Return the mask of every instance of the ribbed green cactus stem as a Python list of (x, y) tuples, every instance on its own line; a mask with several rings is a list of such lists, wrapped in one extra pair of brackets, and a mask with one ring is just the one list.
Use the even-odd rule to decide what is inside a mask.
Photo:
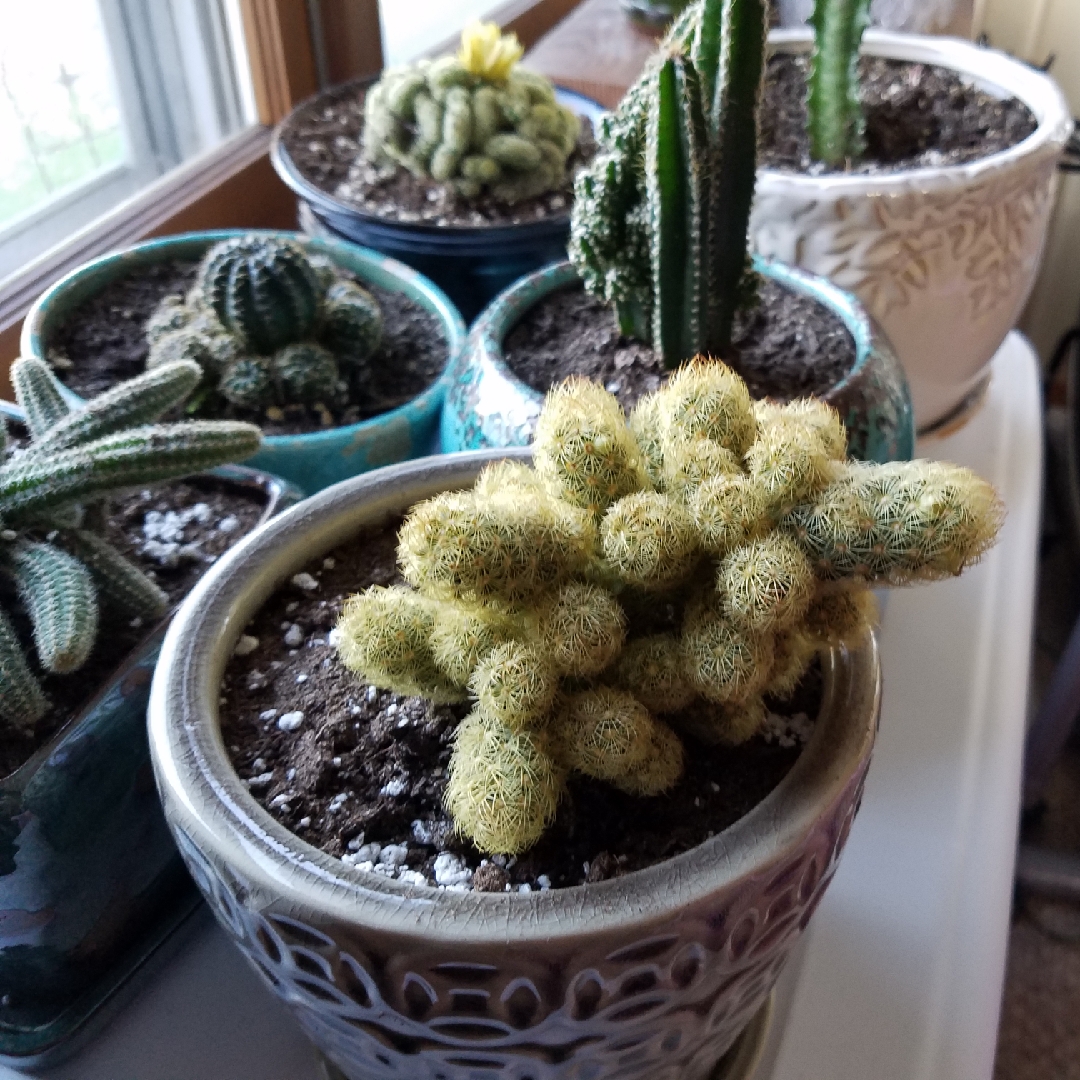
[(96, 533), (84, 529), (65, 531), (60, 538), (66, 548), (90, 571), (101, 599), (113, 603), (128, 616), (140, 618), (149, 623), (163, 616), (168, 609), (169, 601), (167, 594), (140, 570), (116, 551), (109, 543)]
[(815, 35), (809, 77), (808, 120), (811, 154), (814, 160), (838, 169), (860, 157), (865, 148), (865, 124), (859, 92), (858, 59), (862, 35), (869, 22), (870, 0), (816, 0), (812, 19)]
[(192, 422), (182, 424), (146, 426), (116, 433), (47, 457), (25, 455), (0, 466), (0, 517), (35, 514), (67, 502), (80, 500), (108, 491), (172, 479), (230, 462), (244, 460), (256, 452), (261, 440), (260, 430), (252, 425), (233, 422)]
[(269, 358), (251, 356), (245, 356), (239, 358), (225, 370), (217, 387), (225, 399), (243, 408), (258, 409), (274, 404), (277, 397)]
[(293, 241), (286, 238), (252, 234), (225, 241), (210, 249), (200, 269), (197, 287), (203, 304), (212, 310), (226, 329), (241, 336), (259, 353), (268, 354), (285, 345), (305, 338), (315, 326), (322, 292), (317, 272), (310, 264), (303, 249)]
[(30, 668), (14, 627), (5, 613), (0, 607), (0, 692), (0, 719), (17, 728), (28, 730), (47, 712), (48, 702)]
[[(736, 311), (746, 302), (753, 283), (749, 265), (748, 232), (755, 185), (759, 103), (762, 91), (769, 12), (769, 0), (725, 0), (720, 4), (705, 4), (698, 30), (698, 52), (702, 41), (717, 33), (720, 38), (716, 90), (708, 113), (713, 132), (712, 180), (707, 215), (711, 264), (708, 275), (710, 306), (705, 351), (721, 356), (729, 352)], [(704, 20), (718, 18), (719, 26)]]
[(121, 383), (60, 420), (41, 437), (34, 440), (31, 452), (36, 455), (54, 452), (83, 444), (128, 428), (154, 422), (170, 409), (184, 401), (197, 387), (202, 377), (202, 370), (193, 361), (180, 361), (152, 369), (133, 379)]
[(87, 660), (96, 639), (98, 620), (98, 605), (91, 575), (78, 560), (51, 544), (21, 541), (12, 545), (4, 545), (0, 564), (14, 582), (20, 599), (29, 615), (33, 629), (36, 651), (43, 667), (57, 675), (77, 671)]
[(17, 399), (24, 411), (27, 427), (34, 438), (39, 438), (71, 411), (61, 392), (60, 385), (46, 362), (36, 357), (24, 357), (16, 360), (11, 366), (10, 378), (15, 390)]

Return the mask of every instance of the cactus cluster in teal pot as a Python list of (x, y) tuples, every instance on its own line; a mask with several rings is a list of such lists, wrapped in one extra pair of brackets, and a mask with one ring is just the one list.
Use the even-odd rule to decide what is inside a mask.
[(467, 200), (488, 192), (499, 201), (512, 204), (558, 188), (566, 181), (566, 165), (577, 144), (581, 124), (575, 113), (556, 102), (553, 85), (545, 77), (516, 68), (522, 52), (515, 35), (501, 36), (496, 24), (474, 22), (464, 30), (459, 54), (389, 69), (365, 96), (364, 155), (374, 163), (403, 168), (418, 177), (452, 185)]
[(0, 722), (27, 730), (45, 714), (49, 705), (12, 615), (24, 615), (31, 626), (37, 668), (56, 675), (79, 671), (93, 650), (106, 609), (148, 621), (162, 616), (168, 604), (164, 592), (103, 539), (103, 499), (114, 492), (187, 475), (250, 456), (260, 447), (260, 431), (251, 425), (231, 421), (160, 424), (154, 421), (190, 396), (203, 374), (191, 360), (164, 364), (72, 410), (47, 364), (36, 358), (24, 358), (12, 365), (12, 378), (31, 438), (27, 447), (10, 447), (2, 424), (4, 444), (0, 451), (0, 572), (8, 589), (0, 593)]
[(193, 360), (203, 369), (203, 382), (197, 401), (203, 411), (214, 413), (225, 403), (251, 410), (295, 404), (342, 406), (349, 402), (353, 377), (362, 373), (382, 340), (382, 314), (372, 294), (354, 282), (338, 276), (330, 259), (309, 255), (289, 237), (250, 234), (219, 242), (209, 249), (200, 266), (196, 282), (186, 297), (166, 296), (146, 326), (150, 347), (148, 369), (180, 359)]

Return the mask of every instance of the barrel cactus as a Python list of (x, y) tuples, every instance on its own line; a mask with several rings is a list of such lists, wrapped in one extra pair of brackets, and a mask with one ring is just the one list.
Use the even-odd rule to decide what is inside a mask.
[(308, 255), (300, 244), (284, 236), (249, 234), (220, 242), (208, 250), (187, 298), (166, 296), (146, 324), (149, 344), (148, 368), (184, 359), (198, 363), (204, 374), (202, 401), (217, 395), (231, 405), (250, 410), (295, 404), (339, 406), (348, 401), (350, 380), (370, 362), (382, 340), (382, 316), (375, 298), (358, 284), (336, 276), (325, 258)]
[(474, 22), (464, 29), (458, 55), (389, 69), (366, 95), (363, 155), (372, 163), (404, 168), (417, 177), (450, 184), (463, 198), (475, 198), (487, 191), (500, 201), (512, 204), (558, 188), (565, 182), (567, 163), (577, 144), (581, 124), (575, 114), (557, 103), (550, 81), (515, 67), (523, 51), (514, 35), (501, 36), (496, 24)]
[(94, 648), (104, 607), (147, 621), (161, 617), (168, 600), (156, 584), (112, 548), (95, 529), (102, 499), (115, 492), (178, 477), (250, 456), (259, 448), (259, 428), (236, 422), (197, 422), (159, 424), (154, 421), (193, 393), (203, 374), (191, 360), (164, 364), (72, 410), (47, 365), (39, 359), (20, 359), (12, 367), (12, 380), (32, 438), (26, 448), (10, 449), (0, 422), (0, 573), (13, 588), (0, 594), (0, 722), (28, 732), (45, 713), (49, 704), (17, 630), (16, 608), (29, 620), (38, 667), (51, 674), (68, 674), (81, 668)]
[[(533, 469), (508, 461), (487, 467), (471, 491), (446, 492), (413, 507), (399, 532), (398, 561), (406, 585), (372, 588), (348, 600), (336, 633), (341, 660), (370, 683), (402, 694), (473, 703), (456, 736), (444, 801), (459, 830), (487, 853), (515, 853), (530, 847), (552, 822), (570, 774), (583, 774), (640, 797), (660, 794), (679, 782), (689, 738), (735, 744), (751, 738), (767, 719), (767, 702), (789, 697), (819, 650), (855, 642), (876, 617), (871, 586), (933, 580), (960, 573), (993, 545), (1003, 512), (994, 489), (965, 468), (922, 460), (881, 466), (848, 462), (843, 424), (831, 407), (809, 399), (782, 406), (752, 401), (742, 380), (719, 361), (693, 361), (639, 405), (628, 423), (613, 396), (591, 382), (574, 379), (549, 393), (537, 427)], [(726, 471), (698, 477), (683, 469), (674, 484), (667, 464), (697, 454), (731, 461)]]

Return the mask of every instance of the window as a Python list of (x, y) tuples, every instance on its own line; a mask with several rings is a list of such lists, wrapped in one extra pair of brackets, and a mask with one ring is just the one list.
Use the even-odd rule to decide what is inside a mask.
[(5, 151), (0, 160), (0, 279), (6, 276), (177, 165), (214, 146), (254, 121), (254, 104), (242, 50), (238, 0), (37, 0), (32, 4), (5, 4), (4, 33), (0, 41), (0, 139)]
[(470, 19), (486, 17), (499, 6), (499, 0), (380, 0), (384, 56), (388, 66), (404, 63), (454, 37)]

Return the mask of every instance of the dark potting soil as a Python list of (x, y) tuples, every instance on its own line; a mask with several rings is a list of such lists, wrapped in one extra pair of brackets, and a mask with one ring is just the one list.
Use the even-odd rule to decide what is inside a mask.
[(737, 748), (690, 745), (686, 774), (672, 793), (646, 800), (626, 796), (600, 782), (575, 778), (554, 824), (536, 846), (517, 859), (485, 858), (468, 842), (456, 836), (442, 803), (454, 730), (468, 706), (435, 706), (421, 698), (400, 696), (369, 686), (342, 666), (329, 638), (346, 597), (370, 585), (399, 582), (395, 561), (397, 521), (383, 528), (369, 530), (310, 566), (272, 596), (251, 621), (225, 673), (220, 714), (223, 738), (234, 767), (259, 803), (301, 838), (347, 863), (413, 883), (503, 891), (568, 886), (628, 873), (690, 849), (743, 816), (775, 787), (792, 766), (811, 730), (820, 700), (820, 676), (816, 671), (785, 710), (790, 716), (771, 718), (769, 732)]
[[(612, 307), (573, 286), (550, 294), (528, 311), (506, 337), (504, 351), (507, 364), (518, 378), (542, 393), (571, 375), (582, 375), (601, 383), (629, 411), (640, 397), (659, 388), (669, 373), (650, 345), (620, 335)], [(825, 392), (850, 370), (856, 359), (854, 341), (839, 317), (813, 300), (763, 278), (757, 305), (737, 316), (732, 355), (723, 358), (745, 379), (753, 395), (784, 400)]]
[[(884, 173), (925, 166), (958, 165), (985, 157), (1016, 145), (1037, 129), (1037, 120), (1028, 108), (1016, 98), (999, 99), (965, 82), (956, 72), (938, 66), (865, 56), (860, 59), (861, 93), (865, 113), (867, 150), (863, 160), (852, 163), (848, 171), (861, 174)], [(809, 60), (807, 56), (777, 53), (767, 61), (764, 104), (760, 114), (759, 166), (818, 175), (835, 171), (810, 159), (806, 101)]]
[[(183, 295), (194, 280), (198, 262), (174, 260), (142, 268), (108, 285), (71, 314), (46, 344), (48, 359), (64, 383), (81, 396), (91, 397), (143, 372), (149, 350), (144, 325), (166, 294)], [(349, 405), (337, 407), (299, 405), (259, 412), (230, 406), (212, 418), (228, 418), (256, 422), (267, 435), (299, 434), (359, 422), (405, 404), (437, 379), (447, 361), (447, 345), (439, 319), (404, 295), (362, 283), (375, 296), (384, 317), (384, 338), (378, 351), (352, 382)]]
[[(155, 580), (174, 604), (182, 600), (213, 562), (256, 525), (266, 505), (263, 494), (211, 479), (174, 482), (157, 489), (134, 492), (111, 502), (105, 534), (114, 547)], [(102, 609), (97, 644), (85, 666), (74, 674), (61, 677), (36, 671), (52, 707), (28, 737), (0, 728), (0, 778), (8, 775), (81, 710), (125, 658), (145, 638), (151, 627)], [(4, 609), (12, 613), (22, 641), (31, 642), (30, 624), (19, 612), (18, 602), (8, 582), (0, 577)], [(33, 664), (35, 659), (32, 647), (26, 648)]]
[(595, 142), (590, 122), (584, 119), (577, 148), (568, 162), (567, 179), (561, 188), (509, 206), (486, 194), (471, 200), (460, 199), (450, 186), (413, 177), (406, 169), (376, 168), (362, 157), (365, 88), (354, 83), (329, 91), (296, 111), (282, 128), (281, 141), (297, 170), (314, 186), (357, 210), (391, 221), (462, 227), (495, 227), (526, 223), (567, 214), (572, 202), (574, 172), (595, 155)]

